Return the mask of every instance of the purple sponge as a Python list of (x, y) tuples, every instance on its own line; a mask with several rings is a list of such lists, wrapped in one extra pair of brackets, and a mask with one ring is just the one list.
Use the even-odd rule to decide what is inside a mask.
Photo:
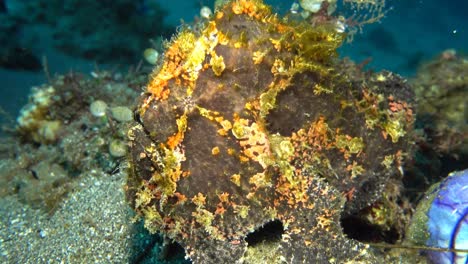
[[(461, 250), (468, 249), (468, 169), (463, 171), (451, 173), (446, 179), (442, 181), (440, 185), (435, 191), (436, 195), (427, 214), (428, 218), (427, 226), (430, 236), (426, 243), (427, 246), (441, 248)], [(452, 252), (448, 251), (444, 252), (430, 251), (428, 254), (431, 261), (438, 264), (449, 264), (468, 263), (468, 254), (464, 252)]]

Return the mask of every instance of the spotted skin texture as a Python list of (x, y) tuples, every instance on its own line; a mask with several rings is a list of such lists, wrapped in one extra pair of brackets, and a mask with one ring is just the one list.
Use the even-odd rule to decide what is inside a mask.
[(411, 105), (395, 94), (408, 89), (401, 79), (388, 73), (366, 76), (366, 81), (354, 79), (339, 68), (336, 52), (344, 37), (335, 31), (332, 20), (313, 26), (306, 22), (284, 22), (260, 1), (239, 0), (231, 2), (214, 14), (213, 19), (198, 32), (183, 30), (168, 44), (163, 63), (157, 67), (136, 112), (137, 124), (128, 132), (131, 148), (131, 171), (127, 185), (127, 196), (135, 210), (143, 219), (148, 230), (153, 233), (159, 232), (181, 244), (189, 258), (195, 263), (242, 263), (247, 249), (246, 236), (272, 220), (279, 220), (285, 229), (277, 248), (278, 260), (289, 263), (342, 263), (349, 261), (376, 262), (367, 246), (345, 237), (340, 226), (340, 216), (361, 209), (377, 199), (388, 179), (395, 176), (405, 148), (407, 133), (412, 124)]

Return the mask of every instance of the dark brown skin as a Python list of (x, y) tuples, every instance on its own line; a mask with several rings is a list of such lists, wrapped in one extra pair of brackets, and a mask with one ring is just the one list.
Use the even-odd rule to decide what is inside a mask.
[(365, 245), (346, 238), (342, 233), (339, 221), (341, 214), (358, 210), (376, 200), (389, 177), (395, 177), (406, 142), (406, 132), (411, 128), (412, 116), (410, 106), (395, 94), (408, 90), (401, 79), (388, 73), (367, 77), (366, 85), (341, 71), (337, 65), (336, 50), (344, 37), (336, 32), (331, 21), (312, 27), (306, 23), (289, 24), (271, 15), (269, 8), (258, 1), (241, 0), (230, 3), (214, 15), (213, 19), (199, 34), (185, 31), (172, 41), (165, 55), (165, 60), (155, 73), (138, 110), (138, 124), (130, 130), (132, 172), (129, 178), (127, 195), (136, 211), (143, 217), (150, 232), (160, 232), (178, 242), (185, 248), (187, 256), (195, 263), (241, 263), (247, 248), (246, 235), (271, 221), (279, 220), (285, 228), (279, 248), (277, 261), (316, 263), (359, 261), (375, 262)]

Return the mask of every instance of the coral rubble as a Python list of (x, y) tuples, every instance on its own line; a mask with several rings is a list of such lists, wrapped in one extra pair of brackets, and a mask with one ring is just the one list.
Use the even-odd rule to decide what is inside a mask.
[[(467, 101), (468, 91), (468, 82), (466, 76), (468, 72), (468, 57), (458, 53), (454, 50), (446, 50), (432, 60), (421, 65), (416, 76), (409, 81), (413, 88), (417, 104), (417, 118), (414, 126), (420, 136), (416, 139), (414, 161), (405, 168), (405, 184), (408, 189), (424, 191), (431, 185), (441, 180), (451, 172), (468, 168), (468, 125), (467, 121), (468, 107)], [(414, 193), (409, 195), (416, 199)]]
[(144, 220), (146, 228), (154, 233), (159, 232), (180, 243), (193, 263), (241, 263), (246, 257), (248, 234), (271, 222), (279, 221), (284, 229), (280, 241), (273, 247), (276, 253), (272, 258), (276, 261), (318, 263), (343, 263), (347, 261), (376, 262), (366, 245), (345, 237), (340, 226), (340, 217), (363, 208), (378, 199), (390, 179), (400, 178), (399, 169), (408, 147), (408, 136), (412, 126), (413, 114), (411, 106), (412, 94), (405, 81), (390, 72), (372, 74), (344, 68), (335, 53), (344, 38), (338, 19), (323, 14), (319, 19), (301, 21), (281, 19), (260, 1), (239, 0), (230, 2), (218, 10), (199, 32), (184, 28), (167, 46), (163, 61), (155, 70), (146, 92), (142, 95), (136, 117), (138, 123), (127, 133), (130, 139), (131, 171), (126, 187), (129, 201)]
[(139, 89), (146, 82), (147, 74), (131, 72), (125, 75), (103, 71), (95, 71), (92, 78), (76, 73), (57, 76), (44, 85), (33, 87), (29, 101), (22, 109), (17, 120), (13, 140), (3, 147), (9, 150), (0, 162), (1, 173), (0, 178), (0, 196), (17, 195), (19, 200), (35, 208), (40, 208), (49, 213), (53, 213), (59, 206), (64, 197), (75, 188), (76, 179), (90, 175), (89, 171), (115, 173), (118, 169), (123, 158), (127, 154), (126, 135), (133, 115), (129, 107), (133, 105)]

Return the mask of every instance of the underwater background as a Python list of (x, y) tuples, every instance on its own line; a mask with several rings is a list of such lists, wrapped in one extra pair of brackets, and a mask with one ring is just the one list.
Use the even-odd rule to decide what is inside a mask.
[[(128, 163), (128, 132), (133, 122), (154, 65), (161, 64), (168, 40), (183, 28), (198, 30), (206, 19), (200, 12), (204, 6), (214, 10), (215, 1), (191, 0), (99, 0), (2, 0), (0, 4), (0, 125), (0, 263), (190, 263), (184, 256), (184, 247), (158, 235), (150, 234), (129, 205), (133, 203), (127, 179)], [(401, 149), (408, 149), (408, 154), (398, 168), (404, 177), (388, 180), (383, 196), (354, 212), (344, 212), (336, 223), (347, 237), (370, 245), (390, 263), (467, 263), (468, 192), (466, 188), (468, 163), (467, 129), (468, 57), (468, 2), (461, 0), (387, 0), (385, 4), (385, 18), (365, 26), (338, 49), (339, 58), (344, 60), (342, 71), (351, 74), (356, 69), (376, 78), (385, 75), (392, 81), (391, 85), (412, 87), (410, 92), (404, 94), (413, 109), (402, 106), (407, 113), (415, 110), (414, 130), (407, 127)], [(281, 223), (271, 222), (259, 233), (245, 237), (249, 244), (259, 246), (244, 259), (249, 263), (273, 263), (274, 256), (268, 256), (269, 247), (261, 247), (269, 241), (276, 241), (284, 228)], [(441, 186), (450, 186), (447, 203), (456, 203), (460, 221), (449, 221), (441, 227), (426, 226), (426, 222), (444, 222), (448, 209), (431, 207), (437, 199)], [(279, 16), (291, 13), (292, 0), (265, 0)], [(426, 247), (461, 249), (462, 253), (434, 254), (417, 246)], [(339, 190), (348, 200), (353, 199), (354, 188)], [(360, 10), (342, 10), (338, 10), (349, 17)], [(426, 232), (439, 229), (428, 239)], [(454, 171), (461, 171), (452, 178), (447, 176)], [(406, 246), (414, 250), (397, 251)]]

